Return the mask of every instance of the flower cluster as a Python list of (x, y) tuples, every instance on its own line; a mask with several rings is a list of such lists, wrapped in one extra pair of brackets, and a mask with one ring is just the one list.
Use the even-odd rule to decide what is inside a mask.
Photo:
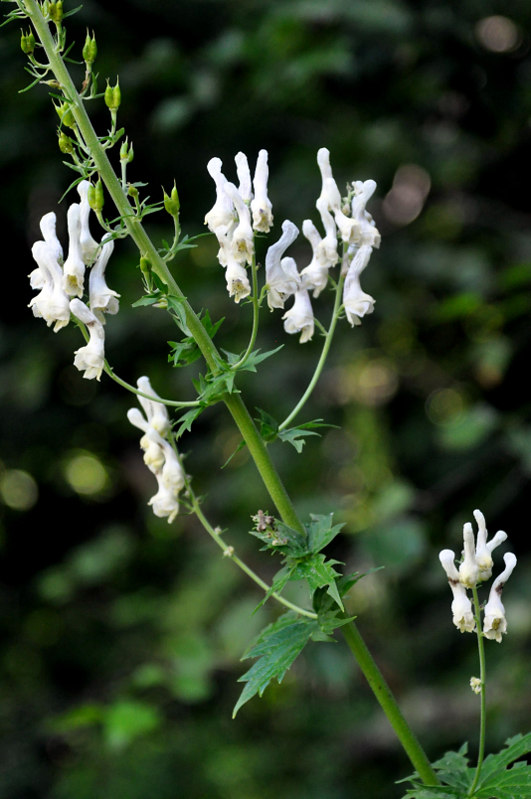
[(215, 235), (219, 243), (218, 260), (226, 270), (226, 283), (229, 294), (237, 303), (251, 293), (250, 285), (245, 266), (253, 264), (254, 254), (254, 231), (268, 233), (273, 222), (272, 207), (267, 194), (268, 168), (268, 154), (266, 150), (261, 150), (258, 155), (252, 187), (250, 172), (247, 156), (241, 152), (236, 155), (235, 160), (239, 182), (238, 188), (226, 178), (222, 171), (222, 161), (218, 158), (213, 158), (208, 162), (207, 168), (216, 185), (216, 200), (214, 205), (205, 217), (205, 223)]
[[(455, 553), (447, 548), (439, 553), (439, 558), (446, 573), (453, 596), (451, 608), (455, 626), (462, 632), (475, 632), (476, 626), (472, 605), (466, 589), (474, 588), (482, 582), (491, 578), (493, 564), (492, 551), (507, 539), (506, 532), (498, 531), (491, 541), (487, 540), (486, 520), (480, 510), (475, 509), (473, 513), (479, 530), (475, 541), (471, 523), (465, 523), (463, 530), (463, 551), (459, 569), (455, 565)], [(501, 642), (502, 636), (507, 630), (505, 611), (501, 598), (503, 588), (516, 564), (516, 556), (509, 552), (504, 555), (505, 568), (492, 583), (488, 600), (484, 608), (483, 634), (487, 638)]]
[[(322, 179), (322, 189), (316, 204), (324, 231), (323, 237), (310, 219), (303, 220), (302, 231), (312, 250), (311, 262), (299, 272), (295, 259), (284, 254), (299, 235), (298, 227), (289, 220), (283, 221), (281, 237), (267, 249), (265, 260), (265, 280), (269, 310), (283, 309), (287, 298), (294, 296), (293, 305), (283, 316), (286, 333), (301, 333), (300, 340), (303, 344), (313, 337), (314, 321), (310, 291), (316, 299), (328, 283), (329, 270), (340, 261), (344, 278), (343, 305), (348, 321), (352, 326), (360, 324), (363, 316), (372, 312), (375, 300), (360, 288), (360, 274), (367, 265), (373, 249), (380, 245), (380, 235), (366, 206), (376, 187), (374, 180), (355, 181), (348, 187), (347, 196), (343, 200), (332, 173), (328, 148), (318, 150), (317, 159)], [(245, 266), (252, 264), (254, 256), (254, 231), (268, 232), (272, 224), (271, 204), (267, 196), (267, 152), (263, 149), (259, 154), (254, 181), (254, 198), (252, 192), (247, 157), (241, 152), (235, 158), (240, 185), (238, 189), (226, 179), (221, 170), (220, 158), (212, 158), (207, 168), (216, 185), (216, 202), (204, 220), (219, 242), (218, 260), (226, 269), (226, 278), (229, 294), (238, 302), (252, 293)], [(338, 251), (339, 242), (342, 246), (341, 257)], [(252, 212), (253, 224), (249, 221)]]
[[(96, 242), (91, 235), (89, 225), (90, 206), (88, 197), (91, 187), (90, 181), (81, 181), (77, 187), (81, 202), (70, 205), (67, 213), (68, 243), (68, 253), (65, 260), (62, 246), (56, 234), (56, 214), (51, 212), (42, 217), (39, 225), (44, 239), (35, 242), (32, 248), (32, 255), (38, 266), (29, 275), (31, 287), (40, 291), (29, 303), (35, 317), (43, 318), (56, 332), (68, 324), (72, 314), (87, 327), (89, 335), (89, 342), (75, 352), (74, 364), (87, 379), (100, 379), (104, 364), (104, 334), (105, 314), (117, 314), (119, 307), (118, 294), (106, 285), (105, 270), (114, 247), (114, 241), (105, 235), (100, 243)], [(82, 300), (85, 291), (85, 272), (90, 267), (87, 303)]]
[(130, 408), (126, 415), (132, 424), (144, 433), (139, 442), (144, 454), (144, 462), (157, 479), (158, 491), (150, 500), (148, 504), (152, 506), (154, 514), (158, 517), (167, 518), (170, 524), (179, 511), (178, 495), (185, 485), (185, 475), (176, 452), (168, 440), (170, 429), (170, 422), (166, 408), (152, 388), (148, 377), (142, 376), (136, 381), (140, 393), (138, 398), (145, 415), (137, 408)]

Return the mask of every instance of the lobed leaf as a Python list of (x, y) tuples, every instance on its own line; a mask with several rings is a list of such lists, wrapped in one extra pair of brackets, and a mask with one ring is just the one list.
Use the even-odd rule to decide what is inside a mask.
[(245, 682), (246, 684), (233, 710), (233, 719), (239, 709), (255, 695), (262, 696), (266, 688), (274, 677), (280, 684), (286, 672), (311, 638), (312, 634), (319, 629), (316, 620), (301, 617), (292, 611), (288, 611), (273, 623), (266, 627), (251, 646), (244, 654), (242, 659), (253, 658), (259, 658), (248, 671), (239, 678), (239, 682)]

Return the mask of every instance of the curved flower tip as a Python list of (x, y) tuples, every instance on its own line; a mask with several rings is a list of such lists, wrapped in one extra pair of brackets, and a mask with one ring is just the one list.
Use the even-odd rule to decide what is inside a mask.
[(505, 609), (501, 599), (501, 595), (505, 584), (515, 567), (517, 562), (517, 558), (514, 554), (509, 552), (504, 555), (505, 569), (494, 581), (489, 594), (489, 598), (484, 610), (484, 622), (483, 633), (486, 638), (497, 641), (499, 644), (502, 639), (502, 635), (506, 633), (507, 629), (507, 623), (505, 615)]

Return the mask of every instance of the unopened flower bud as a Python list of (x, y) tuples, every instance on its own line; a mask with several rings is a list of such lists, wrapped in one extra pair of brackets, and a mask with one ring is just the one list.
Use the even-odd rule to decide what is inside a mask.
[(74, 152), (74, 147), (73, 140), (60, 129), (58, 137), (58, 143), (61, 153), (66, 154), (70, 154)]
[(91, 209), (97, 213), (102, 211), (104, 203), (103, 185), (100, 178), (95, 185), (91, 184), (88, 189), (87, 196), (88, 203)]
[(133, 145), (129, 143), (127, 138), (122, 144), (120, 148), (120, 159), (125, 162), (129, 163), (134, 159), (134, 154)]
[(111, 112), (116, 112), (120, 106), (121, 100), (121, 92), (118, 80), (113, 88), (108, 82), (104, 94), (104, 100), (106, 105)]
[(57, 113), (60, 119), (61, 125), (73, 128), (77, 125), (69, 103), (65, 102), (54, 106)]
[(27, 55), (31, 55), (34, 51), (35, 47), (35, 39), (33, 34), (30, 30), (30, 32), (26, 34), (22, 32), (21, 36), (20, 45), (23, 53)]
[(180, 208), (180, 202), (177, 189), (176, 189), (175, 183), (169, 196), (164, 191), (164, 207), (168, 214), (174, 217), (178, 217)]
[(96, 59), (97, 53), (97, 47), (96, 40), (94, 35), (91, 37), (87, 30), (85, 42), (83, 47), (82, 54), (84, 60), (87, 65), (92, 65)]
[(47, 14), (48, 18), (56, 24), (62, 23), (63, 15), (63, 0), (57, 0), (56, 2), (52, 2), (48, 3), (47, 10)]

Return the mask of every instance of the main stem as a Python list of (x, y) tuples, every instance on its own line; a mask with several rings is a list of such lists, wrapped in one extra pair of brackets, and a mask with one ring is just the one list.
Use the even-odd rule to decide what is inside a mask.
[[(210, 369), (215, 372), (219, 355), (213, 342), (171, 274), (166, 264), (147, 234), (140, 220), (136, 218), (122, 187), (94, 130), (83, 103), (60, 54), (56, 52), (54, 39), (36, 0), (20, 0), (21, 6), (25, 9), (46, 52), (50, 65), (70, 104), (70, 108), (87, 148), (91, 153), (96, 168), (141, 255), (148, 259), (154, 272), (168, 286), (169, 292), (179, 299), (185, 312), (187, 324)], [(425, 784), (437, 784), (437, 779), (422, 748), (404, 718), (394, 698), (355, 625), (343, 626), (343, 634), (371, 687), (417, 772)], [(269, 494), (285, 524), (302, 533), (304, 528), (247, 409), (241, 397), (235, 393), (224, 396), (224, 402), (240, 431)]]
[(410, 760), (423, 782), (427, 785), (436, 785), (440, 782), (432, 768), (425, 752), (403, 715), (397, 702), (380, 670), (375, 662), (355, 624), (353, 623), (341, 628), (345, 640), (355, 657), (361, 670), (364, 675)]
[(482, 631), (480, 604), (476, 585), (472, 589), (478, 646), (478, 653), (480, 668), (480, 726), (477, 764), (474, 779), (467, 796), (472, 797), (477, 786), (479, 780), (484, 757), (486, 733), (486, 663), (483, 632)]

